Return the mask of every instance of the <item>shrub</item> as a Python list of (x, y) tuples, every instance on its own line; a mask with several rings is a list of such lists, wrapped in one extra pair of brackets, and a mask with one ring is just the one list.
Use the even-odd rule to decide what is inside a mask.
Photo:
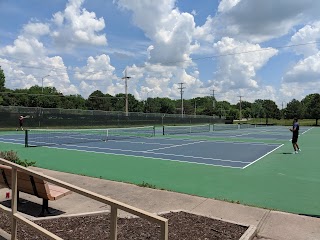
[(36, 166), (35, 165), (36, 162), (34, 162), (26, 160), (22, 160), (18, 157), (17, 153), (11, 150), (9, 151), (0, 151), (0, 158), (2, 158), (4, 159), (20, 165), (24, 167), (32, 166)]

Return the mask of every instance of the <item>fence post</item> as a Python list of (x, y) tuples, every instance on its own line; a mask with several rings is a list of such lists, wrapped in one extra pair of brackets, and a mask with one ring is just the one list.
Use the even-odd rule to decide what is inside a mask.
[(112, 205), (111, 204), (110, 224), (111, 225), (110, 228), (110, 239), (113, 240), (117, 240), (117, 211), (118, 211), (117, 207), (116, 207)]
[(163, 240), (168, 240), (168, 221), (167, 221), (163, 224), (161, 224), (161, 234), (160, 239)]
[(12, 193), (11, 206), (12, 210), (11, 215), (12, 224), (11, 233), (11, 239), (13, 240), (17, 239), (17, 220), (14, 216), (17, 212), (18, 195), (17, 186), (17, 168), (13, 167), (12, 168), (12, 181), (11, 185)]

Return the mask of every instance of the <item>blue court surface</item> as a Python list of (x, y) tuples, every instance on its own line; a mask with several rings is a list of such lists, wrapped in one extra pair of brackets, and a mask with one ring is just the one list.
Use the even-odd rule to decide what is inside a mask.
[[(245, 142), (237, 141), (237, 136), (241, 135), (240, 132), (231, 134), (226, 131), (224, 137), (234, 137), (234, 141), (197, 140), (191, 140), (192, 136), (188, 139), (181, 139), (166, 137), (144, 137), (130, 138), (118, 140), (98, 141), (87, 142), (72, 144), (66, 144), (50, 145), (45, 147), (64, 149), (76, 151), (94, 152), (95, 153), (121, 155), (135, 157), (143, 157), (169, 161), (176, 161), (188, 163), (209, 165), (234, 168), (246, 168), (283, 145), (279, 143)], [(0, 141), (10, 143), (24, 144), (24, 135), (21, 131), (20, 133), (15, 133), (0, 135)], [(214, 135), (223, 133), (210, 132), (201, 134), (205, 135), (209, 134)], [(258, 134), (252, 134), (253, 137), (261, 135)], [(248, 134), (243, 132), (242, 134)]]

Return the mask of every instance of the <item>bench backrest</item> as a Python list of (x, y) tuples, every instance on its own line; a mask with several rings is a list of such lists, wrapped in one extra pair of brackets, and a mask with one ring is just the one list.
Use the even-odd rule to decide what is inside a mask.
[[(37, 196), (37, 197), (50, 200), (50, 193), (49, 188), (47, 182), (41, 179), (32, 176), (26, 173), (19, 171), (18, 172), (18, 183), (17, 181), (18, 191), (19, 191)], [(11, 179), (12, 174), (11, 167), (3, 165), (0, 165), (0, 185), (7, 187), (11, 189), (12, 177)]]

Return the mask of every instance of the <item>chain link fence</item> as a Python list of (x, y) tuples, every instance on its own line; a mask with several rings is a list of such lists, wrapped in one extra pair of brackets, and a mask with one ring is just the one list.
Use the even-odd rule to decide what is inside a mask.
[(144, 113), (138, 112), (131, 112), (127, 115), (123, 112), (114, 112), (94, 110), (67, 109), (53, 108), (29, 107), (11, 106), (0, 106), (0, 128), (10, 128), (18, 126), (18, 119), (20, 115), (24, 116), (29, 115), (29, 118), (25, 119), (24, 124), (25, 128), (54, 128), (58, 127), (62, 128), (89, 127), (101, 127), (105, 126), (112, 127), (140, 126), (153, 125), (175, 125), (198, 124), (211, 123), (209, 124), (220, 123), (224, 123), (225, 120), (216, 116), (192, 115), (184, 115), (182, 118), (181, 114)]

